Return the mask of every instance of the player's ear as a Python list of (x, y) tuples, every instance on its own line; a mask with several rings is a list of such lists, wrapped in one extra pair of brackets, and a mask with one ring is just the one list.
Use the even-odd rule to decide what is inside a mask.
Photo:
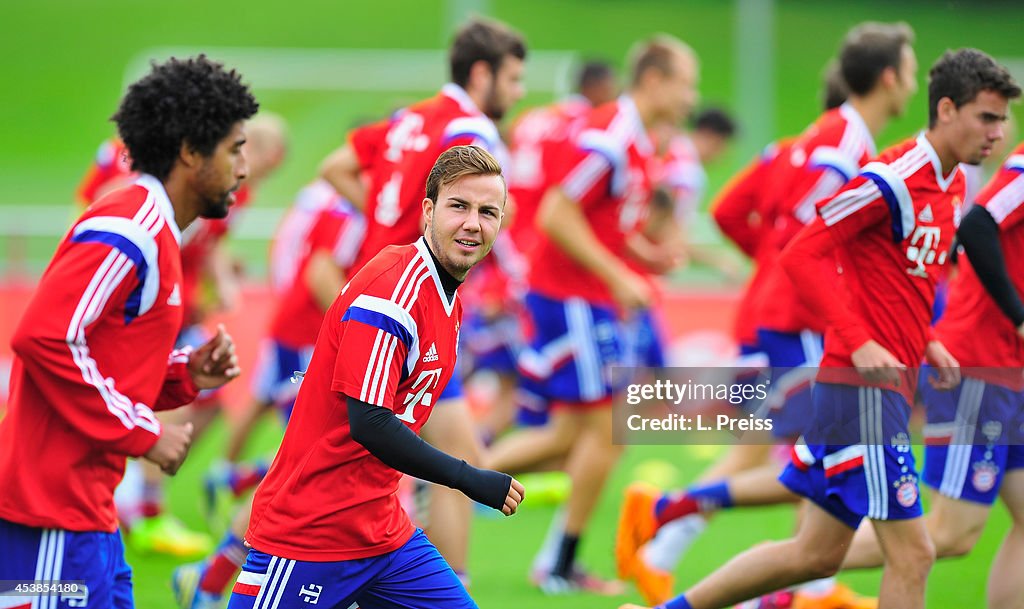
[(196, 167), (201, 163), (202, 155), (198, 152), (187, 142), (184, 140), (181, 144), (179, 152), (179, 158), (183, 165), (189, 168)]
[(486, 60), (477, 60), (471, 65), (467, 86), (472, 85), (477, 89), (489, 89), (494, 76), (491, 66)]
[(937, 118), (939, 123), (950, 123), (955, 117), (957, 109), (955, 104), (951, 98), (947, 97), (942, 97), (937, 104)]
[(431, 222), (434, 209), (434, 202), (429, 198), (425, 197), (422, 202), (423, 217), (428, 224), (432, 223)]

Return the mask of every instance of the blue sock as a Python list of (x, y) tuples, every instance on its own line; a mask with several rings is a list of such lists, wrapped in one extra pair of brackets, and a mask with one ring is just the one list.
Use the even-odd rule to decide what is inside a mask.
[(655, 608), (656, 609), (692, 609), (692, 607), (685, 597), (685, 595), (681, 595)]
[(721, 481), (691, 488), (687, 491), (687, 495), (696, 500), (700, 503), (714, 506), (713, 509), (728, 508), (734, 504), (726, 482)]

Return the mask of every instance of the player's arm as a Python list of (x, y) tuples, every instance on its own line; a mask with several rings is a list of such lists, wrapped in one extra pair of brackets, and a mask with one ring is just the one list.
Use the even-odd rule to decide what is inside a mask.
[(514, 513), (523, 495), (523, 489), (507, 474), (474, 467), (433, 447), (410, 429), (389, 409), (364, 402), (346, 395), (347, 410), (352, 438), (383, 463), (403, 473), (426, 481), (444, 485), (462, 492), (473, 500), (503, 512), (507, 515)]
[(366, 190), (362, 178), (363, 166), (357, 153), (351, 142), (350, 142), (332, 152), (322, 163), (320, 169), (320, 176), (326, 181), (340, 194), (347, 199), (357, 208), (361, 210), (365, 209)]
[(793, 215), (804, 224), (811, 222), (816, 216), (816, 205), (822, 200), (833, 197), (842, 187), (859, 174), (859, 165), (860, 159), (851, 158), (847, 152), (832, 146), (815, 146), (806, 165), (805, 170), (817, 176), (812, 187), (793, 207)]
[(331, 305), (344, 285), (346, 280), (345, 274), (335, 261), (330, 252), (322, 249), (316, 249), (310, 256), (303, 273), (303, 280), (310, 291), (321, 310), (326, 311)]
[[(872, 381), (899, 382), (898, 371), (907, 368), (871, 337), (864, 323), (849, 305), (836, 269), (836, 249), (855, 239), (863, 231), (881, 224), (892, 225), (889, 204), (876, 184), (869, 179), (861, 179), (828, 201), (822, 202), (818, 209), (819, 216), (798, 233), (782, 253), (779, 262), (791, 280), (800, 298), (813, 312), (821, 317), (853, 355), (854, 365), (865, 378)], [(894, 235), (894, 239), (902, 240), (903, 232), (913, 229), (900, 224), (898, 235)], [(899, 213), (900, 202), (894, 200), (895, 212)], [(905, 205), (911, 205), (908, 196)]]
[(1007, 318), (1011, 320), (1020, 333), (1024, 333), (1024, 303), (1009, 276), (999, 238), (999, 226), (989, 211), (981, 205), (974, 205), (963, 219), (957, 232), (957, 236), (982, 284)]
[[(145, 281), (158, 281), (155, 268), (140, 269), (142, 260), (135, 258), (137, 252), (155, 251), (156, 246), (149, 235), (124, 218), (93, 218), (75, 226), (71, 245), (56, 257), (38, 285), (32, 300), (12, 338), (12, 346), (25, 370), (52, 409), (69, 425), (108, 450), (131, 456), (141, 456), (153, 447), (161, 433), (161, 425), (155, 417), (151, 407), (119, 392), (118, 380), (110, 376), (93, 357), (93, 334), (98, 322), (111, 315), (143, 315), (148, 308), (145, 297), (135, 304), (126, 303), (137, 287), (145, 296)], [(125, 344), (120, 348), (127, 357), (131, 351), (145, 346)]]
[(755, 256), (759, 240), (760, 220), (757, 216), (760, 204), (761, 196), (770, 163), (759, 157), (730, 180), (711, 204), (712, 216), (722, 233), (750, 258)]

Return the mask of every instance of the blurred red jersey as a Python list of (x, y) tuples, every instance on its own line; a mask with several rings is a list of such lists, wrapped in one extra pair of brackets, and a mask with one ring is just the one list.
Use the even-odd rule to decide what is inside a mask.
[[(988, 380), (1021, 389), (1024, 382), (1020, 371), (1024, 366), (1024, 343), (1012, 321), (1008, 319), (982, 285), (968, 258), (960, 257), (959, 272), (951, 284), (946, 310), (936, 327), (936, 334), (963, 367), (991, 368)], [(1018, 293), (1024, 293), (1024, 260), (1019, 254), (1024, 251), (1024, 163), (1024, 143), (1014, 151), (975, 200), (976, 204), (984, 206), (999, 226), (999, 239), (1009, 277)], [(984, 375), (985, 371), (976, 370), (970, 373)]]
[(325, 252), (339, 268), (346, 272), (351, 266), (362, 239), (365, 223), (361, 214), (326, 182), (318, 181), (305, 188), (299, 195), (299, 205), (309, 205), (318, 209), (305, 235), (305, 239), (295, 252), (289, 253), (297, 257), (290, 286), (280, 295), (271, 325), (270, 336), (283, 345), (297, 350), (315, 343), (322, 323), (324, 313), (306, 282), (304, 275), (311, 257), (318, 252)]
[(401, 473), (381, 462), (351, 437), (345, 396), (393, 410), (398, 418), (418, 434), (454, 371), (462, 308), (457, 294), (450, 301), (444, 292), (438, 270), (423, 238), (413, 244), (386, 248), (351, 279), (327, 313), (280, 448), (268, 474), (256, 492), (246, 540), (259, 551), (294, 560), (329, 562), (377, 556), (395, 550), (410, 539), (415, 529), (396, 496)]
[(507, 155), (494, 122), (482, 113), (462, 88), (449, 82), (436, 96), (398, 111), (388, 120), (354, 130), (350, 142), (369, 181), (365, 210), (367, 225), (366, 235), (352, 270), (357, 271), (387, 245), (413, 243), (422, 233), (422, 206), (428, 174), (441, 153), (452, 147), (460, 145), (478, 145), (494, 154), (503, 167), (507, 166)]
[(549, 183), (547, 174), (557, 161), (555, 154), (582, 129), (589, 113), (593, 108), (587, 99), (580, 96), (572, 96), (566, 100), (531, 110), (523, 114), (512, 127), (510, 141), (511, 164), (507, 172), (509, 193), (515, 204), (515, 217), (508, 231), (517, 247), (525, 256), (536, 243), (538, 230), (535, 223), (537, 209)]
[[(851, 353), (869, 340), (875, 340), (908, 367), (915, 368), (922, 362), (926, 345), (933, 335), (930, 326), (937, 282), (943, 274), (960, 216), (965, 188), (964, 177), (957, 167), (945, 177), (934, 149), (924, 134), (884, 151), (877, 160), (866, 165), (858, 176), (835, 197), (820, 203), (817, 208), (820, 217), (807, 227), (782, 254), (789, 269), (800, 269), (796, 288), (811, 310), (827, 323), (821, 379), (829, 381), (825, 368), (852, 368)], [(813, 253), (835, 248), (837, 256), (817, 257)], [(836, 258), (842, 273), (834, 278)], [(913, 391), (914, 384), (904, 384), (903, 391)]]
[(846, 104), (826, 112), (794, 142), (787, 155), (771, 168), (776, 174), (771, 177), (767, 204), (772, 221), (771, 231), (765, 235), (765, 251), (760, 254), (767, 267), (764, 290), (771, 298), (763, 298), (757, 315), (759, 326), (774, 331), (795, 333), (807, 329), (824, 332), (823, 322), (802, 304), (786, 274), (775, 266), (774, 259), (798, 231), (815, 217), (815, 204), (832, 196), (859, 172), (860, 168), (876, 153), (873, 138), (862, 118), (850, 104)]
[[(627, 261), (626, 237), (640, 227), (647, 216), (651, 192), (650, 165), (654, 150), (632, 98), (625, 95), (616, 100), (596, 108), (589, 116), (585, 127), (576, 138), (565, 145), (551, 174), (551, 185), (560, 188), (567, 197), (579, 204), (596, 238), (615, 255)], [(530, 254), (529, 273), (530, 289), (550, 298), (562, 300), (572, 297), (579, 297), (593, 303), (612, 305), (614, 301), (608, 288), (600, 279), (583, 268), (545, 235), (541, 235), (537, 246)]]
[(27, 526), (78, 531), (115, 531), (117, 524), (113, 493), (124, 474), (126, 457), (143, 455), (155, 444), (162, 429), (152, 411), (186, 404), (197, 396), (187, 369), (187, 353), (172, 350), (182, 319), (179, 235), (172, 206), (162, 185), (154, 176), (142, 175), (135, 184), (114, 191), (94, 202), (63, 238), (12, 337), (13, 360), (8, 411), (0, 425), (0, 518)]

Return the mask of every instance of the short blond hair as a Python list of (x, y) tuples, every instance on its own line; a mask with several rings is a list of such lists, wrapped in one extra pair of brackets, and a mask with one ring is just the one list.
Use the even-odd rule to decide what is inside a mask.
[(438, 194), (442, 187), (449, 185), (463, 177), (481, 175), (495, 175), (501, 178), (504, 189), (503, 204), (507, 194), (507, 188), (502, 172), (501, 166), (494, 156), (482, 148), (472, 145), (451, 147), (440, 155), (428, 175), (426, 186), (426, 197), (436, 203)]
[(645, 41), (635, 44), (629, 53), (629, 63), (631, 70), (631, 83), (634, 87), (639, 84), (644, 74), (653, 69), (664, 75), (670, 75), (673, 71), (673, 58), (678, 55), (695, 60), (697, 56), (689, 45), (675, 37), (667, 34), (656, 34)]

